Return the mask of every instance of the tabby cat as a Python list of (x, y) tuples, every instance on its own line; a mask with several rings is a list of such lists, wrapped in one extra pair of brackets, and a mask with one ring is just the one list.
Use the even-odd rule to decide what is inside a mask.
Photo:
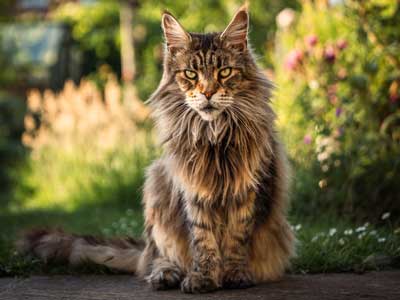
[(145, 221), (144, 241), (124, 238), (109, 240), (85, 236), (68, 234), (58, 230), (38, 230), (28, 233), (19, 243), (20, 250), (39, 256), (42, 260), (61, 259), (75, 265), (87, 261), (136, 274), (145, 279), (156, 289), (180, 288), (184, 292), (191, 293), (206, 292), (221, 288), (245, 288), (259, 282), (275, 280), (281, 277), (294, 251), (294, 237), (286, 218), (288, 173), (285, 154), (278, 139), (274, 124), (275, 116), (270, 106), (270, 93), (272, 85), (257, 67), (248, 43), (249, 14), (245, 6), (240, 8), (224, 32), (203, 34), (187, 32), (170, 13), (165, 12), (162, 17), (162, 26), (165, 38), (164, 71), (161, 82), (149, 101), (164, 150), (162, 157), (153, 163), (147, 170), (143, 201)]

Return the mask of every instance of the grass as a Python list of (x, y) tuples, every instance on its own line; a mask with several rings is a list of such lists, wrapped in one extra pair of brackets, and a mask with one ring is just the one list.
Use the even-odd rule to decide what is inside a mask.
[[(72, 270), (64, 266), (51, 265), (47, 266), (35, 259), (23, 257), (15, 253), (14, 243), (17, 236), (24, 230), (34, 227), (57, 227), (65, 229), (66, 231), (84, 234), (105, 235), (126, 235), (137, 236), (141, 233), (142, 216), (140, 210), (132, 210), (128, 208), (126, 204), (121, 202), (116, 204), (108, 203), (95, 205), (91, 204), (86, 206), (82, 205), (73, 211), (63, 211), (58, 208), (54, 209), (39, 209), (17, 212), (19, 213), (8, 212), (0, 214), (0, 226), (2, 230), (0, 234), (0, 276), (10, 276), (36, 274), (41, 274), (95, 272), (107, 272), (102, 268), (84, 266), (84, 267)], [(130, 227), (124, 231), (121, 225), (121, 217), (128, 214), (135, 222), (130, 222)]]
[(343, 222), (338, 221), (329, 223), (317, 222), (299, 224), (294, 227), (298, 240), (297, 256), (293, 261), (293, 272), (298, 273), (353, 272), (362, 272), (368, 270), (376, 270), (394, 267), (400, 267), (400, 228), (394, 229), (389, 220), (385, 220), (383, 226), (377, 227), (367, 223), (356, 226)]
[[(400, 229), (392, 228), (390, 218), (384, 221), (385, 225), (377, 228), (369, 224), (363, 224), (359, 226), (351, 226), (343, 222), (304, 222), (300, 224), (295, 222), (293, 227), (298, 238), (297, 257), (293, 259), (293, 266), (290, 272), (297, 273), (346, 272), (350, 271), (357, 272), (400, 267)], [(22, 257), (15, 253), (13, 243), (18, 232), (24, 228), (50, 226), (63, 228), (68, 231), (86, 234), (93, 234), (110, 236), (121, 235), (140, 236), (142, 229), (143, 220), (140, 208), (132, 209), (124, 202), (110, 203), (82, 205), (73, 211), (63, 211), (59, 209), (39, 209), (23, 211), (16, 213), (9, 212), (0, 214), (0, 225), (2, 229), (0, 236), (0, 276), (21, 276), (33, 274), (66, 274), (89, 273), (108, 273), (113, 272), (102, 267), (90, 266), (84, 266), (72, 269), (65, 266), (53, 265), (46, 265), (35, 259)]]
[[(140, 204), (145, 168), (157, 154), (157, 150), (153, 147), (148, 133), (138, 133), (130, 139), (138, 143), (119, 142), (111, 150), (94, 147), (92, 143), (75, 144), (72, 151), (57, 144), (41, 149), (37, 152), (33, 151), (21, 169), (13, 171), (17, 184), (13, 194), (14, 198), (5, 203), (0, 209), (0, 276), (28, 275), (34, 273), (59, 273), (72, 272), (68, 268), (56, 266), (46, 266), (36, 260), (27, 259), (16, 254), (13, 245), (20, 231), (33, 227), (59, 227), (71, 232), (100, 235), (139, 235), (142, 229), (142, 217)], [(77, 272), (104, 272), (102, 268), (86, 268), (79, 268)]]

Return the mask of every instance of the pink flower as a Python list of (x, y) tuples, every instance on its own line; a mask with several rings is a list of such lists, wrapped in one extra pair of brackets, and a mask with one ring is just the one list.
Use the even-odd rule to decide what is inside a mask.
[(338, 138), (342, 136), (345, 132), (345, 129), (342, 127), (338, 127), (340, 128), (335, 129), (334, 134), (333, 133), (334, 137)]
[(318, 42), (318, 38), (315, 34), (311, 34), (307, 36), (306, 35), (305, 40), (304, 38), (306, 44), (310, 47), (314, 47)]
[(334, 63), (336, 58), (336, 54), (335, 50), (333, 46), (330, 45), (326, 47), (324, 51), (324, 57), (326, 61), (330, 63)]
[(396, 103), (400, 98), (399, 93), (399, 83), (397, 81), (393, 81), (390, 86), (389, 89), (389, 98), (392, 103)]
[(331, 94), (333, 95), (328, 95), (328, 98), (330, 102), (332, 105), (336, 105), (338, 101), (338, 98), (336, 94)]
[(347, 73), (346, 69), (342, 68), (340, 69), (339, 70), (337, 75), (339, 80), (342, 80), (346, 78), (347, 77)]
[(336, 109), (335, 113), (336, 117), (340, 117), (340, 116), (342, 113), (342, 109), (343, 108), (340, 107), (336, 108)]
[(344, 39), (339, 39), (336, 44), (338, 48), (338, 49), (343, 50), (343, 49), (347, 48), (348, 44), (348, 42)]
[(307, 134), (306, 134), (303, 139), (303, 142), (308, 145), (309, 144), (311, 144), (312, 140), (312, 139), (311, 135)]
[(331, 104), (334, 105), (338, 102), (337, 91), (337, 85), (335, 84), (333, 84), (328, 86), (327, 91), (328, 98)]
[(336, 84), (332, 84), (328, 86), (327, 91), (329, 95), (335, 95), (337, 92), (337, 86)]
[(390, 94), (389, 97), (391, 102), (394, 103), (395, 103), (400, 99), (399, 95), (395, 94)]
[(284, 63), (285, 68), (289, 70), (294, 70), (297, 66), (302, 61), (303, 57), (303, 52), (300, 50), (295, 49), (291, 51), (290, 51), (287, 56)]

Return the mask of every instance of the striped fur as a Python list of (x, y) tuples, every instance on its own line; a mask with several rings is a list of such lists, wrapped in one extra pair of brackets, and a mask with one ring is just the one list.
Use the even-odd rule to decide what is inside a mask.
[(288, 174), (286, 157), (274, 128), (275, 116), (270, 106), (270, 91), (272, 86), (256, 65), (247, 42), (248, 20), (247, 8), (243, 7), (238, 12), (223, 33), (199, 34), (186, 32), (169, 12), (163, 15), (163, 26), (166, 42), (163, 77), (158, 88), (151, 97), (149, 101), (164, 150), (163, 156), (152, 164), (147, 171), (143, 199), (145, 222), (144, 243), (129, 239), (109, 241), (68, 234), (61, 231), (41, 231), (27, 235), (19, 247), (44, 259), (59, 259), (68, 261), (72, 264), (89, 261), (134, 273), (145, 279), (156, 289), (180, 288), (189, 293), (206, 292), (221, 288), (244, 288), (260, 282), (280, 279), (289, 264), (289, 259), (294, 253), (294, 236), (286, 219)]

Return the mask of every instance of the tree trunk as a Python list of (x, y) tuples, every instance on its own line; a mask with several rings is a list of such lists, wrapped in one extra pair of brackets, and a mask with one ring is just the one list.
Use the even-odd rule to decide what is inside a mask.
[(120, 1), (120, 27), (121, 49), (121, 74), (123, 86), (123, 102), (129, 110), (131, 110), (135, 118), (141, 121), (147, 117), (149, 113), (148, 109), (138, 97), (134, 82), (136, 74), (136, 71), (134, 42), (132, 30), (132, 24), (134, 15), (134, 11), (137, 6), (136, 1)]

